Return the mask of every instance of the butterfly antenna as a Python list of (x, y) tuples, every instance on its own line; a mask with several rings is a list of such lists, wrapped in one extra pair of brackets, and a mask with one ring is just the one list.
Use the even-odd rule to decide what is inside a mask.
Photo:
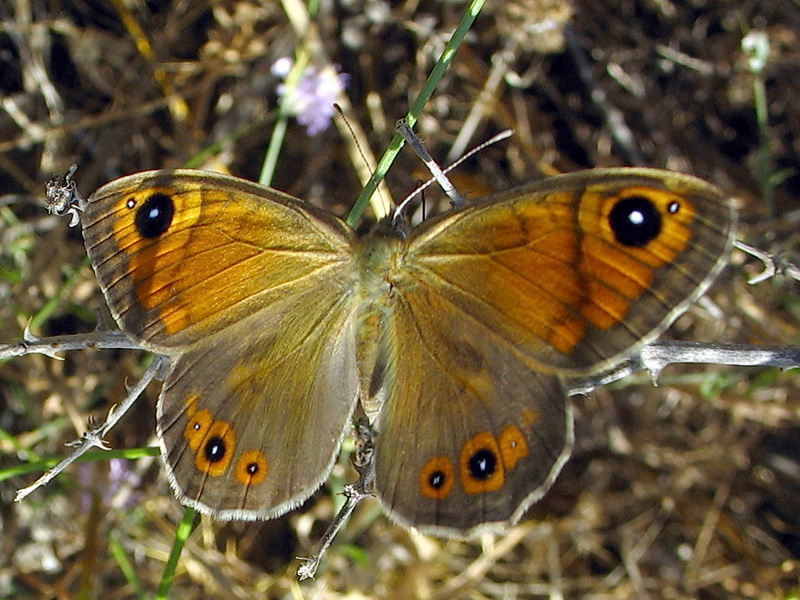
[[(345, 125), (350, 133), (353, 143), (365, 165), (367, 165), (370, 171), (374, 172), (375, 168), (366, 155), (362, 147), (354, 130), (341, 107), (337, 102), (332, 105), (334, 109)], [(388, 215), (389, 209), (387, 208), (383, 214), (373, 205), (373, 209), (379, 219), (380, 218)], [(377, 187), (377, 192), (382, 201), (383, 205), (388, 207), (389, 204), (381, 193), (381, 188)]]
[(457, 191), (446, 175), (465, 161), (488, 146), (508, 138), (514, 133), (509, 129), (502, 131), (475, 147), (443, 170), (438, 165), (432, 158), (424, 147), (421, 140), (411, 129), (402, 118), (397, 125), (397, 129), (429, 169), (433, 177), (418, 187), (402, 201), (398, 205), (393, 216), (393, 222), (397, 222), (410, 202), (418, 195), (435, 182), (438, 182), (450, 199), (453, 206), (462, 206), (467, 204), (466, 200)]

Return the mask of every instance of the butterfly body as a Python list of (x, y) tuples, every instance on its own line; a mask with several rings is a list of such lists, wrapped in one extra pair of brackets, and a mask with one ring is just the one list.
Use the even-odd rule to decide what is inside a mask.
[(571, 410), (564, 383), (567, 378), (609, 369), (653, 339), (702, 294), (728, 258), (736, 219), (730, 202), (716, 188), (690, 177), (647, 169), (619, 169), (563, 176), (502, 193), (436, 217), (407, 232), (384, 222), (362, 237), (334, 215), (277, 191), (227, 176), (185, 170), (143, 172), (105, 185), (88, 199), (83, 221), (87, 250), (112, 312), (123, 331), (146, 348), (173, 357), (158, 404), (158, 433), (173, 488), (184, 503), (223, 518), (251, 519), (277, 516), (306, 499), (327, 477), (356, 404), (360, 402), (376, 428), (375, 481), (378, 498), (395, 519), (434, 534), (461, 535), (488, 526), (516, 521), (550, 486), (569, 455), (573, 439)]

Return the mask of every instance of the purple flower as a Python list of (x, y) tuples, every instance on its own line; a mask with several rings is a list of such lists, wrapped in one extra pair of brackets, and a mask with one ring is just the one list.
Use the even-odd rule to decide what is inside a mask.
[[(346, 87), (348, 79), (347, 75), (328, 69), (320, 73), (315, 66), (308, 66), (304, 70), (293, 89), (289, 89), (285, 83), (280, 84), (277, 89), (278, 96), (285, 97), (284, 105), (287, 111), (295, 116), (298, 122), (305, 127), (309, 136), (313, 136), (327, 129), (334, 114), (333, 104), (341, 91)], [(292, 60), (286, 57), (277, 60), (272, 66), (272, 73), (284, 78), (288, 75), (292, 65)]]
[[(94, 490), (100, 491), (102, 500), (105, 504), (109, 505), (121, 488), (128, 485), (135, 490), (141, 483), (140, 477), (131, 469), (131, 462), (124, 459), (115, 458), (108, 461), (108, 478), (106, 483), (101, 485), (95, 485), (94, 476), (95, 463), (82, 463), (78, 465), (77, 472), (78, 481), (85, 489), (81, 499), (84, 512), (88, 512), (91, 500), (89, 491)], [(132, 492), (126, 496), (124, 507), (129, 508), (137, 503), (140, 494)]]

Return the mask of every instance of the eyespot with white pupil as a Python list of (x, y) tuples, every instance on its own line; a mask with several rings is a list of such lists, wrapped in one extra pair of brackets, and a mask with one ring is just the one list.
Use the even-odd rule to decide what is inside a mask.
[(205, 444), (204, 452), (206, 460), (210, 463), (215, 463), (224, 459), (226, 452), (225, 444), (222, 438), (218, 436), (212, 436)]
[(651, 200), (643, 196), (630, 196), (616, 202), (609, 214), (608, 221), (611, 229), (617, 242), (627, 247), (644, 247), (662, 232), (662, 217), (657, 208)]
[[(162, 193), (153, 193), (148, 197), (136, 211), (135, 218), (135, 227), (137, 231), (143, 238), (152, 239), (157, 238), (164, 234), (171, 226), (175, 211), (175, 206), (172, 197)], [(130, 207), (131, 200), (126, 204)]]
[(428, 483), (432, 489), (438, 490), (442, 488), (445, 483), (446, 478), (444, 473), (440, 469), (431, 473), (428, 478)]
[(472, 478), (478, 481), (483, 481), (491, 477), (497, 468), (497, 457), (489, 449), (480, 449), (473, 454), (469, 459), (468, 464), (469, 472)]

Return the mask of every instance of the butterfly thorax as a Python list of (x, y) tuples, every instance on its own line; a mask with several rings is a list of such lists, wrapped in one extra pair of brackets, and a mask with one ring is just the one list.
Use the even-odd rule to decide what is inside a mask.
[(375, 295), (382, 296), (388, 293), (392, 276), (398, 269), (398, 261), (405, 245), (404, 240), (406, 235), (403, 229), (396, 227), (388, 218), (380, 221), (365, 235), (360, 240), (357, 252), (360, 269), (359, 276), (365, 293), (369, 296)]

